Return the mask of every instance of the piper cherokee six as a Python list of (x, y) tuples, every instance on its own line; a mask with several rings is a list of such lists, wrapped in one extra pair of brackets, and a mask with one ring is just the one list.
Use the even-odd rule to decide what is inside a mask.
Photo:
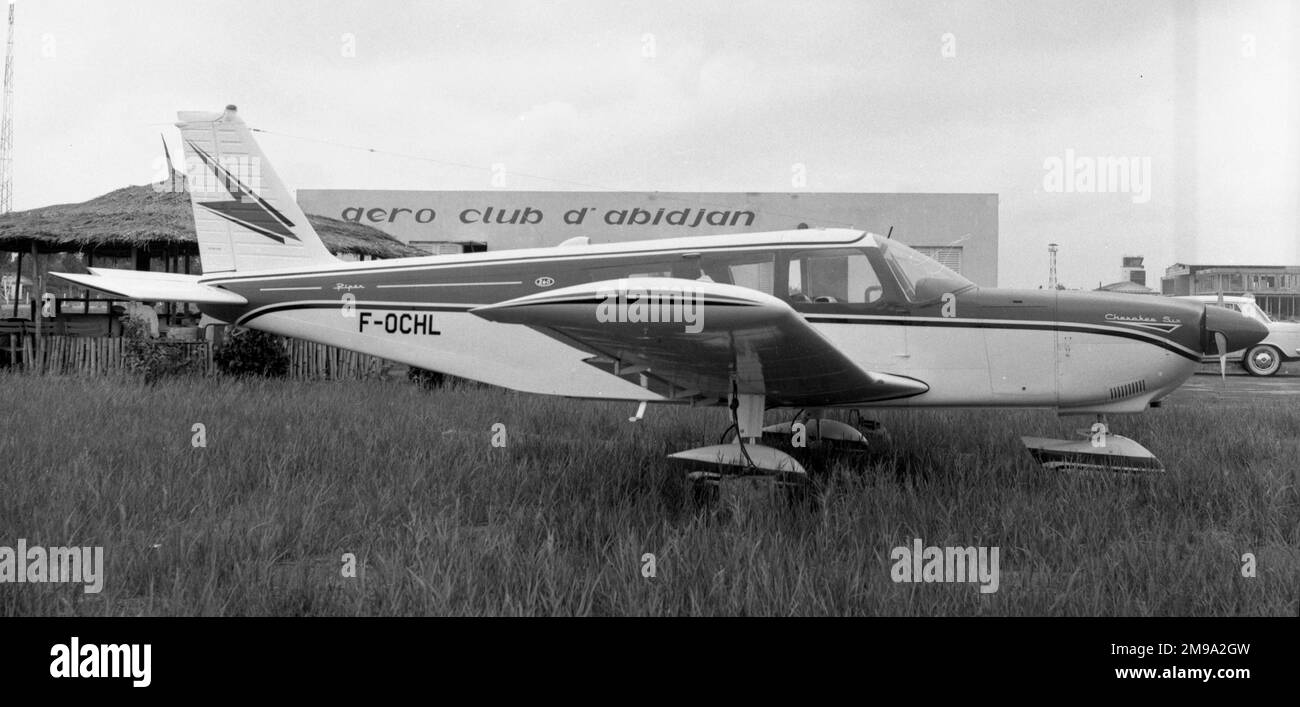
[[(982, 288), (898, 241), (854, 229), (813, 229), (602, 244), (566, 241), (557, 247), (343, 263), (328, 252), (232, 107), (217, 113), (181, 112), (179, 125), (187, 158), (207, 170), (204, 179), (191, 179), (190, 193), (204, 275), (194, 276), (91, 268), (91, 275), (54, 274), (69, 282), (131, 300), (195, 302), (205, 314), (228, 323), (358, 351), (414, 366), (530, 393), (637, 403), (638, 420), (648, 404), (727, 406), (736, 429), (735, 441), (671, 455), (746, 473), (801, 475), (805, 469), (791, 455), (760, 443), (763, 432), (787, 432), (791, 425), (762, 426), (768, 408), (940, 408), (1049, 408), (1064, 414), (1138, 413), (1161, 400), (1193, 374), (1202, 357), (1248, 348), (1268, 334), (1260, 323), (1220, 307), (1148, 296)], [(1099, 420), (1087, 441), (1022, 438), (1036, 458), (1049, 467), (1161, 470), (1159, 462), (1140, 444), (1109, 432)], [(812, 417), (819, 437), (855, 444), (868, 442), (856, 427)], [(252, 177), (230, 166), (256, 164)]]

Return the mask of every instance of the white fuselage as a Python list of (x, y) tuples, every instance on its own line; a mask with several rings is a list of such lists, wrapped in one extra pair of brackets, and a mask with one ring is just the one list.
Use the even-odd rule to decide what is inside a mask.
[[(964, 327), (935, 328), (878, 323), (865, 316), (860, 323), (814, 323), (815, 328), (863, 368), (913, 377), (930, 384), (928, 393), (875, 405), (897, 407), (1003, 407), (1080, 408), (1079, 412), (1136, 412), (1174, 390), (1194, 372), (1197, 363), (1143, 342), (1094, 333)], [(530, 393), (597, 399), (672, 402), (646, 388), (609, 375), (583, 362), (592, 355), (525, 326), (488, 322), (464, 310), (434, 313), (438, 336), (412, 336), (410, 318), (403, 319), (404, 310), (361, 305), (349, 315), (339, 308), (300, 310), (259, 316), (257, 327), (279, 334), (348, 348), (406, 364)], [(381, 323), (360, 331), (358, 321), (363, 311)], [(1121, 388), (1142, 380), (1141, 391)], [(391, 332), (383, 322), (391, 314)]]
[(1165, 299), (1048, 291), (983, 290), (904, 247), (860, 231), (828, 230), (692, 238), (577, 248), (540, 249), (220, 275), (202, 278), (207, 285), (246, 298), (247, 306), (217, 311), (214, 316), (279, 334), (342, 347), (427, 369), (526, 392), (583, 398), (684, 403), (626, 375), (613, 375), (593, 364), (593, 352), (530, 325), (488, 320), (470, 310), (570, 285), (649, 275), (684, 282), (703, 280), (773, 292), (850, 361), (865, 371), (911, 378), (928, 386), (927, 392), (870, 404), (903, 407), (1046, 407), (1081, 413), (1139, 412), (1190, 377), (1201, 354), (1202, 306)]

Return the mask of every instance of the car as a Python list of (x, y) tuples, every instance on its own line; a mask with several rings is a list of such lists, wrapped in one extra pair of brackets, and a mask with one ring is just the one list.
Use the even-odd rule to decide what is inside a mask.
[[(1249, 374), (1257, 376), (1272, 376), (1279, 372), (1283, 363), (1300, 360), (1300, 323), (1274, 321), (1256, 303), (1253, 296), (1190, 295), (1175, 298), (1200, 302), (1233, 310), (1262, 323), (1269, 329), (1268, 337), (1247, 349), (1228, 353), (1228, 360), (1237, 361)], [(1209, 357), (1206, 362), (1215, 361), (1218, 357)]]

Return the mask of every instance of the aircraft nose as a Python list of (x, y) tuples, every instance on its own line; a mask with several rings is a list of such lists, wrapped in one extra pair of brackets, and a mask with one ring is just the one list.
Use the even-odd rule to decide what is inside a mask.
[[(1205, 334), (1203, 338), (1203, 352), (1207, 355), (1218, 355), (1241, 350), (1252, 346), (1267, 337), (1269, 332), (1266, 326), (1258, 321), (1231, 310), (1219, 306), (1207, 305), (1205, 309)], [(1226, 338), (1226, 350), (1220, 351), (1216, 343), (1216, 335), (1221, 335)]]

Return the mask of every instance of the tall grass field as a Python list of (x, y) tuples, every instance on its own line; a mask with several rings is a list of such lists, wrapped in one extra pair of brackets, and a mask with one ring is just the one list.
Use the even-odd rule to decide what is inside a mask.
[[(1141, 476), (1050, 472), (1038, 466), (1018, 441), (1021, 434), (1068, 438), (1091, 421), (1042, 411), (879, 411), (892, 439), (869, 454), (826, 458), (809, 501), (792, 503), (752, 482), (725, 482), (717, 505), (697, 506), (683, 478), (690, 466), (665, 458), (667, 453), (716, 442), (729, 421), (723, 408), (651, 407), (645, 419), (631, 424), (634, 405), (549, 398), (472, 385), (426, 390), (403, 381), (316, 382), (175, 378), (149, 386), (128, 378), (41, 377), (0, 374), (0, 545), (103, 546), (104, 590), (86, 594), (80, 584), (0, 583), (0, 615), (1296, 615), (1300, 610), (1300, 406), (1287, 397), (1226, 405), (1171, 405), (1137, 416), (1111, 418), (1112, 430), (1142, 442), (1164, 462), (1168, 472)], [(902, 583), (891, 579), (891, 551), (917, 539), (926, 545), (999, 547), (1000, 580), (997, 592), (981, 593), (974, 583)], [(1243, 576), (1246, 555), (1254, 557), (1254, 577)], [(791, 411), (772, 411), (768, 422), (789, 419)]]

